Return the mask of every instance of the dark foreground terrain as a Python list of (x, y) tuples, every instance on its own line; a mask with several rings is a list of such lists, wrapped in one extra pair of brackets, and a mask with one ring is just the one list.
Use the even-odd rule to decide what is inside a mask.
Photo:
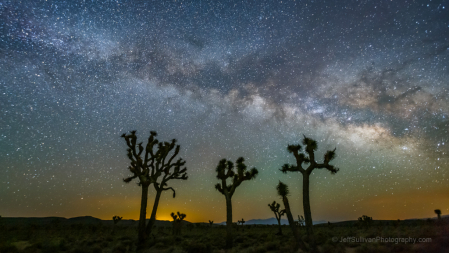
[[(115, 227), (112, 221), (95, 222), (95, 218), (66, 221), (66, 219), (48, 218), (24, 221), (19, 219), (4, 219), (0, 227), (0, 252), (83, 252), (102, 253), (136, 252), (136, 221), (121, 221)], [(368, 225), (358, 223), (354, 221), (331, 224), (321, 224), (314, 227), (319, 252), (449, 252), (449, 223), (447, 219), (439, 221), (434, 220), (398, 221), (374, 221)], [(176, 237), (172, 236), (171, 223), (167, 222), (159, 222), (153, 236), (149, 240), (141, 252), (169, 252), (174, 253), (189, 252), (225, 252), (225, 227), (217, 225), (184, 223), (181, 236)], [(282, 226), (283, 235), (277, 235), (278, 225), (250, 225), (236, 227), (234, 244), (234, 248), (226, 252), (292, 252), (293, 243), (290, 228), (286, 226)], [(299, 229), (305, 238), (305, 229), (301, 226)]]

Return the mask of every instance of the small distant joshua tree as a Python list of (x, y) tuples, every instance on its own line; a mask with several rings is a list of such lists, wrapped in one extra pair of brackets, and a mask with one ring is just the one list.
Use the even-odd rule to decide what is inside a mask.
[(242, 231), (244, 231), (244, 227), (243, 226), (245, 222), (245, 221), (242, 217), (242, 220), (238, 220), (238, 223), (236, 224), (241, 224), (242, 226)]
[(368, 215), (364, 215), (360, 217), (359, 216), (358, 220), (361, 225), (362, 223), (362, 226), (369, 227), (371, 225), (372, 221), (372, 217), (366, 216)]
[(284, 209), (288, 219), (289, 225), (292, 230), (295, 242), (296, 242), (295, 249), (295, 250), (302, 249), (302, 250), (307, 252), (307, 249), (304, 243), (299, 234), (299, 232), (296, 226), (295, 227), (295, 222), (292, 215), (288, 199), (289, 190), (287, 185), (279, 181), (279, 183), (276, 188), (277, 190), (278, 195), (282, 197), (283, 202), (285, 209)]
[(121, 221), (123, 217), (118, 216), (114, 216), (112, 217), (113, 219), (114, 225)]
[(275, 201), (272, 202), (274, 203), (268, 205), (271, 211), (273, 211), (277, 220), (279, 229), (278, 235), (282, 235), (281, 218), (285, 213), (286, 212), (285, 209), (281, 210), (279, 210), (280, 208), (280, 204)]
[[(173, 190), (173, 197), (175, 197), (175, 190), (171, 187), (167, 187), (167, 182), (172, 179), (176, 179), (187, 180), (187, 168), (183, 167), (186, 162), (180, 158), (174, 163), (174, 158), (179, 154), (180, 146), (176, 144), (176, 139), (172, 139), (171, 143), (167, 142), (160, 142), (156, 139), (157, 133), (151, 130), (145, 149), (142, 143), (138, 143), (135, 129), (128, 134), (122, 134), (121, 138), (124, 138), (128, 147), (127, 151), (127, 155), (131, 162), (128, 168), (133, 175), (124, 179), (127, 184), (137, 177), (139, 180), (138, 185), (142, 187), (141, 206), (138, 229), (138, 238), (140, 243), (143, 243), (150, 234), (155, 222), (157, 209), (162, 191)], [(146, 216), (148, 193), (148, 188), (152, 183), (156, 191), (156, 195), (150, 220), (146, 227)], [(157, 150), (153, 150), (157, 144)], [(160, 182), (157, 180), (162, 177)]]
[(441, 220), (441, 210), (440, 209), (436, 209), (435, 211), (434, 209), (435, 215), (436, 213), (439, 221)]
[(171, 217), (174, 219), (173, 224), (173, 232), (172, 230), (173, 236), (180, 236), (181, 234), (182, 221), (185, 219), (186, 216), (187, 215), (179, 212), (178, 211), (176, 215), (173, 211), (171, 214)]
[(210, 227), (212, 227), (214, 222), (214, 221), (209, 220)]
[(299, 227), (303, 227), (305, 224), (305, 220), (303, 216), (298, 215), (298, 225)]
[[(325, 168), (333, 174), (337, 173), (339, 169), (329, 164), (336, 156), (335, 151), (336, 149), (327, 151), (324, 157), (324, 162), (320, 164), (315, 161), (315, 155), (314, 153), (317, 149), (317, 142), (314, 140), (309, 138), (304, 135), (304, 138), (302, 142), (305, 147), (305, 153), (301, 153), (302, 146), (298, 144), (296, 145), (288, 145), (287, 150), (289, 153), (293, 153), (296, 160), (296, 166), (289, 164), (284, 164), (281, 170), (281, 172), (285, 173), (290, 172), (300, 172), (303, 177), (303, 206), (307, 233), (309, 236), (313, 236), (313, 225), (310, 206), (309, 189), (309, 179), (310, 175), (314, 169), (321, 169)], [(301, 164), (309, 164), (307, 168), (303, 168)]]
[(113, 225), (114, 223), (112, 231), (113, 233), (115, 230), (116, 224), (122, 220), (122, 217), (118, 216), (114, 216), (112, 217), (113, 221)]
[[(216, 168), (217, 178), (222, 181), (214, 186), (218, 191), (224, 195), (226, 200), (226, 209), (227, 213), (226, 228), (227, 231), (226, 236), (226, 245), (227, 249), (232, 248), (233, 241), (232, 214), (232, 204), (231, 199), (237, 187), (244, 181), (251, 180), (255, 178), (258, 173), (258, 169), (254, 168), (247, 172), (247, 167), (244, 163), (244, 157), (239, 157), (236, 162), (237, 171), (235, 171), (234, 165), (232, 162), (225, 159), (220, 160)], [(228, 185), (227, 180), (228, 178), (232, 179), (232, 183)]]

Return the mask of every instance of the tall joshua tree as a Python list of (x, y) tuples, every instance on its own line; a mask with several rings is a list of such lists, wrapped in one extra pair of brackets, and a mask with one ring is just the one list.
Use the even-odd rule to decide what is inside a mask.
[(275, 201), (274, 200), (272, 204), (268, 204), (268, 205), (272, 212), (273, 211), (277, 220), (279, 228), (279, 230), (278, 234), (281, 235), (282, 235), (281, 222), (281, 218), (285, 213), (285, 209), (281, 210), (279, 210), (280, 208), (280, 204)]
[[(175, 197), (175, 190), (171, 187), (167, 187), (167, 181), (171, 179), (180, 179), (187, 180), (186, 168), (181, 167), (186, 163), (180, 157), (176, 162), (172, 162), (178, 154), (180, 149), (180, 145), (175, 145), (176, 141), (174, 138), (171, 143), (167, 142), (160, 143), (156, 138), (157, 133), (151, 130), (145, 149), (142, 142), (137, 143), (136, 131), (132, 131), (128, 134), (122, 134), (121, 138), (124, 138), (128, 147), (127, 152), (127, 156), (131, 161), (128, 169), (133, 175), (122, 180), (127, 183), (137, 178), (139, 179), (138, 185), (142, 187), (141, 204), (138, 231), (138, 238), (140, 243), (144, 242), (149, 234), (151, 234), (151, 229), (154, 223), (158, 204), (160, 197), (162, 191), (169, 190), (173, 190), (173, 197)], [(148, 193), (148, 188), (152, 183), (156, 190), (156, 196), (150, 221), (145, 228)], [(158, 178), (162, 176), (162, 181), (158, 183)], [(157, 144), (157, 149), (155, 153), (154, 148)], [(174, 149), (173, 154), (169, 153)]]
[[(129, 177), (122, 180), (127, 183), (131, 182), (133, 179), (138, 178), (139, 180), (138, 185), (142, 188), (141, 199), (141, 205), (138, 228), (138, 236), (139, 242), (143, 242), (146, 238), (145, 229), (147, 202), (148, 194), (148, 189), (151, 183), (153, 183), (152, 179), (149, 174), (150, 170), (150, 166), (148, 164), (148, 157), (149, 149), (146, 150), (144, 159), (142, 159), (142, 154), (144, 150), (142, 143), (137, 144), (136, 130), (130, 132), (130, 134), (122, 134), (121, 138), (124, 138), (128, 147), (127, 151), (127, 155), (131, 162), (130, 166), (128, 168), (133, 175)], [(152, 132), (148, 140), (147, 147), (150, 146), (152, 151), (152, 146), (154, 146), (158, 141), (153, 138), (156, 136), (156, 132)]]
[[(226, 200), (227, 221), (226, 228), (227, 232), (226, 239), (226, 248), (232, 248), (233, 239), (232, 216), (232, 204), (231, 199), (237, 187), (244, 181), (251, 180), (255, 178), (258, 173), (258, 169), (254, 168), (247, 172), (247, 167), (244, 163), (244, 157), (239, 157), (236, 162), (237, 171), (235, 171), (234, 165), (232, 162), (225, 159), (220, 160), (216, 168), (217, 178), (222, 181), (214, 186), (218, 191), (224, 195)], [(231, 184), (227, 184), (227, 179), (229, 178), (233, 179)]]
[[(317, 163), (315, 160), (315, 155), (314, 153), (317, 149), (317, 143), (315, 140), (308, 138), (304, 135), (304, 138), (302, 142), (305, 147), (305, 153), (301, 153), (302, 146), (298, 144), (296, 145), (288, 145), (287, 150), (289, 153), (293, 153), (296, 160), (296, 165), (284, 164), (281, 170), (283, 173), (292, 172), (300, 172), (303, 176), (303, 205), (306, 227), (307, 235), (313, 235), (312, 225), (313, 226), (310, 206), (309, 191), (310, 175), (314, 169), (321, 169), (325, 168), (333, 174), (337, 173), (339, 169), (328, 163), (336, 157), (335, 151), (336, 149), (327, 151), (324, 156), (324, 163)], [(307, 168), (303, 168), (301, 164), (309, 164)]]
[[(152, 213), (146, 229), (146, 234), (150, 235), (153, 227), (156, 220), (156, 215), (160, 197), (163, 191), (169, 190), (173, 190), (173, 198), (175, 198), (176, 194), (175, 190), (171, 187), (168, 187), (167, 182), (172, 179), (185, 180), (189, 179), (186, 172), (188, 168), (184, 167), (181, 167), (185, 165), (185, 161), (180, 158), (175, 162), (173, 162), (174, 158), (178, 155), (180, 150), (180, 146), (176, 144), (176, 139), (173, 139), (170, 144), (169, 142), (159, 143), (158, 150), (155, 155), (155, 164), (151, 173), (151, 176), (155, 182), (153, 185), (156, 191), (156, 194), (153, 207)], [(158, 178), (162, 178), (160, 182), (157, 182)]]
[(282, 197), (283, 203), (285, 208), (284, 211), (287, 215), (289, 225), (292, 230), (293, 235), (296, 243), (295, 247), (295, 251), (296, 250), (300, 248), (305, 251), (307, 251), (307, 249), (299, 234), (299, 232), (295, 224), (291, 211), (288, 199), (289, 190), (287, 185), (279, 181), (279, 183), (276, 188), (277, 190), (278, 195)]

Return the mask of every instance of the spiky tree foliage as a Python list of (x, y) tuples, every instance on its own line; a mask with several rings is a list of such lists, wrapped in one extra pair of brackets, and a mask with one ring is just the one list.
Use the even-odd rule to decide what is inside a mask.
[[(145, 158), (142, 158), (142, 154), (144, 150), (142, 143), (137, 144), (136, 130), (130, 132), (130, 134), (122, 134), (121, 138), (124, 138), (128, 147), (127, 151), (127, 155), (131, 162), (130, 166), (128, 168), (133, 175), (129, 177), (122, 180), (127, 183), (128, 183), (137, 178), (139, 178), (138, 185), (142, 187), (141, 202), (141, 206), (139, 219), (138, 232), (138, 238), (141, 243), (146, 239), (145, 228), (146, 215), (148, 192), (149, 185), (153, 183), (151, 178), (149, 174), (150, 168), (148, 164), (148, 148), (145, 153)], [(152, 146), (158, 142), (153, 138), (156, 136), (156, 132), (151, 132), (150, 137), (148, 140), (147, 147), (150, 146), (152, 151)]]
[(121, 221), (123, 217), (117, 216), (113, 216), (113, 220), (114, 224), (116, 224), (120, 221)]
[(435, 211), (434, 209), (435, 214), (437, 214), (438, 218), (438, 220), (441, 220), (441, 210), (440, 209), (436, 209)]
[[(226, 240), (226, 248), (232, 248), (233, 239), (232, 218), (232, 204), (231, 199), (237, 187), (244, 181), (251, 180), (255, 178), (259, 171), (255, 168), (250, 169), (252, 170), (247, 171), (247, 167), (244, 163), (244, 157), (239, 157), (236, 162), (236, 168), (234, 168), (234, 163), (225, 159), (220, 160), (216, 168), (217, 178), (222, 181), (214, 186), (218, 191), (224, 195), (226, 200), (227, 222), (226, 227), (227, 231)], [(232, 180), (231, 184), (226, 183), (228, 178)]]
[(272, 202), (274, 203), (268, 205), (271, 211), (273, 211), (277, 220), (279, 229), (278, 235), (282, 235), (281, 222), (281, 218), (285, 213), (286, 212), (285, 209), (281, 210), (280, 209), (280, 204), (275, 201)]
[[(304, 135), (304, 138), (301, 144), (305, 145), (305, 152), (301, 153), (302, 146), (298, 144), (296, 145), (288, 145), (287, 150), (288, 152), (293, 154), (296, 160), (296, 165), (284, 164), (281, 170), (281, 172), (285, 173), (290, 172), (300, 172), (303, 176), (303, 205), (306, 227), (308, 235), (313, 235), (313, 231), (312, 226), (313, 226), (310, 206), (309, 191), (309, 179), (310, 175), (314, 169), (326, 169), (333, 174), (337, 173), (339, 169), (329, 164), (336, 156), (336, 149), (327, 151), (324, 156), (324, 163), (317, 163), (315, 160), (315, 154), (314, 154), (317, 149), (317, 142), (314, 140), (309, 138)], [(305, 165), (310, 164), (305, 168), (303, 168), (303, 164)]]
[[(187, 180), (186, 168), (184, 167), (185, 161), (180, 158), (175, 162), (174, 159), (178, 155), (180, 148), (175, 139), (170, 142), (160, 142), (156, 139), (157, 133), (151, 130), (145, 149), (142, 142), (137, 143), (136, 131), (132, 131), (128, 134), (124, 134), (120, 137), (124, 138), (128, 147), (127, 151), (127, 155), (131, 162), (129, 169), (133, 176), (123, 179), (126, 184), (137, 178), (139, 179), (138, 185), (142, 187), (141, 206), (139, 221), (138, 233), (139, 241), (143, 243), (150, 234), (156, 218), (157, 209), (162, 191), (173, 190), (173, 197), (175, 197), (175, 190), (171, 187), (167, 187), (167, 182), (172, 179), (176, 179)], [(156, 191), (156, 195), (150, 220), (145, 228), (148, 192), (148, 188), (152, 183)]]
[(173, 230), (172, 232), (174, 236), (178, 236), (182, 234), (181, 233), (182, 221), (185, 219), (186, 215), (186, 214), (181, 213), (178, 211), (176, 215), (173, 211), (171, 214), (171, 218), (172, 217), (174, 221), (173, 222)]
[(209, 220), (210, 227), (212, 227), (212, 224), (213, 226), (214, 221)]
[[(167, 185), (169, 180), (188, 180), (187, 172), (187, 168), (183, 167), (186, 162), (182, 158), (178, 158), (174, 163), (174, 158), (178, 155), (180, 150), (180, 146), (176, 144), (176, 139), (173, 139), (170, 144), (169, 142), (159, 143), (158, 150), (155, 154), (156, 158), (155, 160), (154, 171), (151, 175), (155, 182), (153, 185), (156, 191), (156, 195), (154, 201), (152, 213), (146, 229), (147, 234), (150, 235), (153, 227), (156, 220), (156, 215), (160, 197), (163, 191), (169, 190), (173, 191), (173, 198), (175, 198), (176, 194), (175, 190)], [(158, 183), (158, 178), (162, 179)]]
[(285, 208), (284, 211), (287, 216), (290, 228), (292, 229), (292, 233), (294, 237), (295, 243), (296, 241), (295, 250), (297, 250), (300, 248), (305, 251), (307, 250), (307, 249), (303, 241), (300, 236), (299, 232), (295, 224), (291, 211), (288, 199), (289, 191), (288, 186), (282, 182), (280, 180), (276, 188), (277, 190), (278, 195), (281, 196), (283, 203)]

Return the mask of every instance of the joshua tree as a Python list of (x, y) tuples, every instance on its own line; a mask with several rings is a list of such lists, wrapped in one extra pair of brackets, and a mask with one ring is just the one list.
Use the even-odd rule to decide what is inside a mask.
[(244, 231), (244, 227), (243, 226), (245, 222), (245, 221), (242, 217), (242, 220), (238, 220), (238, 223), (236, 224), (241, 224), (242, 226), (242, 231)]
[(112, 217), (113, 219), (114, 225), (118, 223), (118, 222), (122, 220), (123, 217), (118, 216), (114, 216)]
[(114, 232), (115, 228), (117, 223), (122, 220), (122, 217), (118, 216), (114, 216), (112, 217), (113, 221), (113, 225), (114, 223), (112, 232)]
[[(327, 151), (324, 157), (324, 162), (320, 164), (315, 161), (315, 155), (314, 153), (317, 149), (317, 143), (315, 140), (308, 138), (304, 135), (304, 138), (302, 142), (305, 147), (305, 153), (300, 153), (302, 148), (300, 144), (294, 145), (288, 145), (287, 150), (289, 153), (293, 153), (296, 160), (296, 165), (284, 164), (281, 170), (283, 173), (292, 172), (300, 172), (303, 176), (303, 205), (306, 227), (308, 235), (313, 235), (312, 225), (313, 226), (310, 206), (309, 191), (309, 179), (310, 175), (314, 169), (320, 169), (325, 168), (333, 174), (337, 173), (339, 169), (328, 163), (336, 157), (335, 151), (336, 149)], [(306, 168), (302, 168), (302, 163), (310, 165)]]
[(289, 225), (291, 227), (296, 244), (295, 246), (295, 250), (297, 250), (300, 248), (305, 251), (307, 251), (307, 249), (299, 234), (299, 232), (296, 226), (292, 215), (291, 212), (287, 195), (289, 194), (289, 190), (287, 185), (279, 181), (279, 183), (276, 188), (277, 190), (278, 195), (282, 197), (283, 202), (285, 209), (284, 209), (288, 219)]
[(210, 226), (211, 228), (214, 222), (210, 220), (209, 221)]
[(285, 213), (286, 212), (285, 209), (281, 210), (279, 210), (280, 208), (280, 204), (275, 202), (274, 200), (272, 204), (268, 204), (269, 207), (274, 213), (278, 223), (279, 229), (278, 235), (282, 235), (281, 222), (281, 218)]
[(302, 227), (303, 225), (304, 227), (305, 221), (305, 220), (303, 216), (298, 215), (298, 226)]
[(372, 217), (370, 217), (366, 215), (362, 215), (362, 216), (358, 218), (359, 223), (363, 226), (368, 227), (369, 227), (372, 221)]
[(178, 210), (177, 214), (173, 213), (172, 211), (171, 216), (172, 217), (174, 221), (173, 222), (173, 230), (172, 232), (174, 236), (182, 235), (181, 234), (181, 232), (182, 222), (186, 216), (186, 214), (180, 213)]
[[(250, 180), (254, 179), (258, 173), (258, 169), (254, 168), (247, 172), (247, 167), (244, 163), (244, 157), (239, 157), (236, 162), (237, 171), (234, 171), (234, 165), (232, 162), (225, 159), (220, 160), (216, 168), (217, 176), (218, 179), (221, 180), (221, 184), (217, 183), (215, 186), (216, 189), (225, 196), (226, 200), (227, 221), (226, 227), (227, 231), (226, 240), (226, 248), (232, 248), (233, 239), (232, 218), (232, 204), (231, 199), (236, 189), (243, 181)], [(232, 179), (232, 183), (228, 185), (227, 182), (228, 177)]]
[[(126, 141), (128, 147), (127, 152), (127, 156), (131, 160), (131, 164), (128, 168), (133, 175), (122, 180), (127, 183), (138, 177), (139, 179), (138, 185), (142, 187), (141, 206), (138, 231), (139, 242), (144, 242), (147, 236), (151, 234), (151, 230), (155, 221), (157, 209), (161, 193), (166, 190), (172, 190), (175, 198), (175, 190), (171, 187), (167, 187), (167, 181), (174, 179), (187, 180), (186, 168), (182, 166), (186, 163), (180, 157), (176, 162), (172, 162), (179, 152), (180, 146), (176, 144), (175, 138), (170, 142), (160, 142), (155, 138), (158, 133), (151, 131), (145, 149), (141, 143), (137, 143), (136, 131), (131, 131), (130, 134), (123, 134), (122, 136)], [(146, 228), (145, 227), (148, 192), (148, 188), (152, 183), (156, 191), (156, 195), (150, 220)], [(157, 151), (152, 150), (157, 143)], [(162, 176), (162, 180), (158, 183), (158, 178)], [(170, 154), (173, 149), (174, 153)]]
[(435, 215), (436, 213), (438, 217), (438, 221), (442, 220), (441, 219), (441, 210), (440, 209), (436, 209), (435, 211), (434, 209)]

